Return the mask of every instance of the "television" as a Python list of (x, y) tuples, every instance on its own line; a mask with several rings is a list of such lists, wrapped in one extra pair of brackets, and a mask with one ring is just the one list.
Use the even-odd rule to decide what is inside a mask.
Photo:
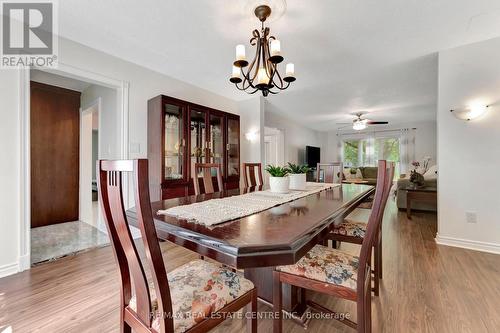
[(320, 147), (306, 146), (305, 156), (306, 162), (307, 165), (311, 168), (316, 168), (318, 163), (320, 162)]

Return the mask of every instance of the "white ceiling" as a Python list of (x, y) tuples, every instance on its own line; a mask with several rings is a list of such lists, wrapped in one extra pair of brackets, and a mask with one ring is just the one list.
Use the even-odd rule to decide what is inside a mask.
[[(270, 23), (271, 33), (279, 37), (286, 61), (294, 62), (298, 79), (293, 86), (279, 95), (269, 96), (268, 100), (272, 109), (317, 130), (333, 129), (336, 122), (350, 120), (348, 114), (363, 111), (373, 112), (367, 118), (375, 120), (388, 120), (393, 123), (435, 119), (437, 92), (437, 52), (444, 49), (500, 36), (500, 0), (287, 0), (287, 12), (277, 21)], [(153, 0), (147, 1), (125, 0), (66, 0), (60, 2), (60, 32), (62, 36), (237, 100), (249, 98), (247, 94), (236, 90), (228, 81), (236, 43), (247, 43), (247, 54), (251, 54), (248, 43), (252, 31), (259, 23), (252, 14), (243, 12), (245, 0)]]

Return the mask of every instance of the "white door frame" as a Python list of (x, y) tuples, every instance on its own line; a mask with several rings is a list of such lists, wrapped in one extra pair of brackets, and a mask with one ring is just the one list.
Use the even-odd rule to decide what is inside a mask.
[[(31, 233), (31, 181), (30, 174), (31, 170), (30, 141), (30, 67), (25, 67), (19, 69), (20, 107), (19, 113), (20, 121), (20, 137), (21, 153), (19, 157), (20, 173), (21, 171), (20, 180), (21, 224), (19, 232), (19, 271), (30, 269)], [(129, 82), (108, 77), (86, 70), (82, 69), (59, 62), (57, 69), (50, 69), (36, 68), (36, 69), (108, 87), (117, 90), (117, 104), (119, 115), (119, 131), (120, 159), (128, 159), (129, 113)], [(124, 177), (123, 183), (124, 189), (124, 200), (128, 207), (129, 199), (129, 181), (128, 177)]]
[[(102, 123), (100, 118), (102, 115), (102, 97), (99, 97), (88, 105), (82, 105), (80, 108), (80, 166), (80, 175), (79, 198), (79, 217), (80, 221), (87, 222), (82, 219), (82, 195), (83, 191), (82, 186), (82, 163), (83, 159), (82, 152), (82, 141), (83, 125), (82, 120), (84, 116), (90, 113), (92, 114), (97, 113), (98, 117), (98, 142), (101, 143)], [(97, 221), (92, 221), (94, 226), (107, 234), (107, 230), (102, 230), (100, 222), (102, 218), (101, 212), (99, 209), (98, 212)], [(102, 158), (100, 148), (98, 150), (98, 159)], [(98, 197), (98, 205), (100, 205), (100, 200)], [(95, 168), (96, 166), (92, 166)]]

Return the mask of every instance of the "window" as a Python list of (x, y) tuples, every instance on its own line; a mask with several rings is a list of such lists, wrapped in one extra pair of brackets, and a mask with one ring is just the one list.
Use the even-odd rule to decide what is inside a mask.
[(363, 160), (359, 158), (362, 151), (362, 141), (360, 140), (347, 140), (345, 141), (344, 142), (343, 161), (344, 165), (351, 167), (357, 167), (361, 166), (359, 162)]
[(345, 166), (350, 167), (375, 166), (378, 160), (383, 159), (393, 162), (396, 162), (395, 178), (399, 178), (399, 170), (400, 152), (399, 137), (366, 137), (368, 138), (356, 139), (348, 139), (343, 141), (343, 162)]

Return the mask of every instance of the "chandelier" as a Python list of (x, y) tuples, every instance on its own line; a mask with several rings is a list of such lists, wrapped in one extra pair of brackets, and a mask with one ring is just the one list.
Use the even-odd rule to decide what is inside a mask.
[(268, 96), (269, 93), (276, 94), (280, 91), (288, 88), (296, 79), (294, 75), (294, 63), (287, 63), (284, 77), (278, 70), (278, 64), (283, 62), (284, 58), (281, 54), (280, 41), (273, 36), (271, 36), (269, 27), (264, 27), (264, 23), (271, 13), (271, 8), (266, 5), (261, 5), (256, 7), (254, 12), (256, 16), (262, 24), (261, 31), (255, 29), (252, 34), (253, 36), (250, 41), (251, 46), (256, 46), (255, 58), (249, 63), (246, 58), (245, 53), (245, 45), (236, 45), (236, 59), (233, 64), (232, 77), (231, 75), (230, 82), (234, 83), (237, 89), (253, 94), (260, 90), (264, 96)]

